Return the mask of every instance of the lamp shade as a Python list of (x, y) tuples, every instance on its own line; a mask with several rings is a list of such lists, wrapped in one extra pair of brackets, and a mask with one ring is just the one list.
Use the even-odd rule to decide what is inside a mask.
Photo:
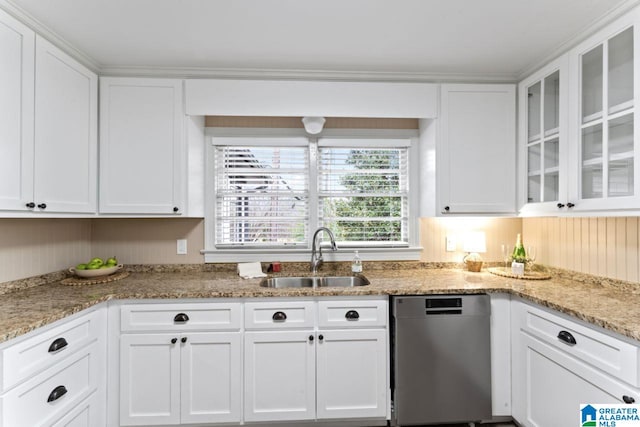
[(302, 119), (306, 132), (313, 135), (317, 134), (321, 132), (326, 121), (325, 117), (318, 117), (311, 116), (307, 117), (303, 117)]
[(470, 253), (486, 253), (486, 237), (484, 232), (480, 231), (473, 231), (475, 232), (470, 232), (465, 235), (463, 243), (463, 251)]

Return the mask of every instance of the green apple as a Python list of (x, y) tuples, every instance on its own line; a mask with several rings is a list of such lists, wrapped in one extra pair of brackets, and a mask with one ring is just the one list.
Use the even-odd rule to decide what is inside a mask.
[(81, 263), (82, 264), (78, 264), (75, 268), (77, 270), (86, 270), (87, 268), (87, 264)]
[(99, 269), (101, 265), (88, 263), (86, 267), (87, 270), (92, 270)]
[(113, 267), (118, 265), (118, 261), (116, 257), (114, 256), (111, 257), (107, 259), (105, 264), (108, 266)]
[(92, 265), (97, 265), (97, 267), (96, 268), (101, 266), (105, 263), (104, 262), (101, 258), (96, 257), (96, 258), (91, 259), (91, 261), (87, 264)]

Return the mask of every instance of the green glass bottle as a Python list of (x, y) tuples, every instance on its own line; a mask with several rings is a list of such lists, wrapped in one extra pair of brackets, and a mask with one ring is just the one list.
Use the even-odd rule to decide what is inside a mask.
[(513, 261), (520, 263), (526, 263), (527, 258), (524, 246), (522, 242), (521, 234), (517, 234), (517, 239), (512, 256)]

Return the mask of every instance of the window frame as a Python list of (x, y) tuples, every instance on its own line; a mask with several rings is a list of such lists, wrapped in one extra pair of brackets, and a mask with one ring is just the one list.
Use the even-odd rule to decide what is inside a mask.
[[(311, 247), (311, 240), (306, 245), (280, 249), (268, 248), (215, 248), (215, 233), (217, 228), (215, 190), (215, 145), (214, 138), (235, 138), (239, 141), (246, 138), (253, 142), (244, 141), (244, 145), (270, 145), (265, 141), (257, 141), (253, 138), (304, 138), (309, 149), (310, 172), (309, 177), (309, 221), (310, 239), (319, 225), (318, 210), (317, 165), (318, 141), (324, 139), (368, 140), (409, 140), (408, 152), (409, 160), (408, 167), (409, 191), (408, 246), (396, 247), (382, 245), (377, 247), (357, 246), (339, 247), (337, 251), (323, 251), (324, 261), (350, 261), (353, 257), (353, 251), (357, 249), (364, 260), (419, 260), (422, 250), (419, 244), (419, 221), (420, 187), (418, 165), (418, 146), (419, 134), (418, 130), (396, 129), (325, 129), (320, 135), (314, 136), (309, 135), (302, 129), (262, 128), (205, 128), (205, 249), (201, 251), (205, 258), (205, 263), (225, 262), (276, 261), (309, 261)], [(362, 146), (369, 146), (363, 141)]]

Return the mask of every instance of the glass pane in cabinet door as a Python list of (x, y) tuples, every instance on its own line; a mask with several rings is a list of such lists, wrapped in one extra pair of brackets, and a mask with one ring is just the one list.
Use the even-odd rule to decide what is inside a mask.
[(584, 166), (582, 172), (582, 199), (598, 198), (602, 198), (602, 185), (603, 175), (602, 164), (594, 164), (592, 165)]
[(529, 145), (528, 150), (528, 170), (529, 174), (535, 173), (539, 174), (541, 167), (541, 144), (539, 143)]
[(633, 157), (634, 143), (633, 114), (629, 114), (609, 121), (609, 140), (608, 147), (610, 160), (614, 160), (618, 157)]
[(528, 194), (528, 203), (538, 203), (541, 201), (540, 180), (540, 175), (533, 175), (528, 177), (528, 186), (527, 190)]
[(528, 121), (528, 142), (534, 141), (540, 138), (541, 125), (540, 121), (541, 97), (541, 83), (539, 82), (528, 88), (528, 103), (527, 107)]
[(582, 175), (581, 190), (582, 198), (586, 199), (602, 197), (603, 167), (602, 169), (603, 155), (602, 123), (582, 129)]
[(544, 168), (546, 172), (551, 168), (559, 168), (559, 138), (555, 138), (545, 142), (544, 149)]
[(614, 37), (610, 39), (608, 47), (608, 102), (609, 112), (612, 113), (631, 107), (634, 93), (634, 89), (633, 45), (633, 26)]
[(624, 160), (611, 161), (609, 164), (609, 180), (608, 193), (610, 197), (632, 196), (634, 193), (634, 180), (633, 176), (634, 174), (633, 159), (622, 159)]
[(544, 202), (553, 201), (557, 201), (559, 198), (559, 175), (557, 171), (555, 172), (545, 173), (544, 178)]
[(556, 72), (548, 76), (544, 80), (544, 128), (545, 136), (549, 136), (558, 132), (559, 122), (559, 101), (560, 79), (560, 72), (556, 70)]
[(603, 81), (603, 46), (600, 45), (582, 56), (582, 117), (583, 123), (589, 122), (602, 116), (603, 100), (603, 89), (602, 85)]

